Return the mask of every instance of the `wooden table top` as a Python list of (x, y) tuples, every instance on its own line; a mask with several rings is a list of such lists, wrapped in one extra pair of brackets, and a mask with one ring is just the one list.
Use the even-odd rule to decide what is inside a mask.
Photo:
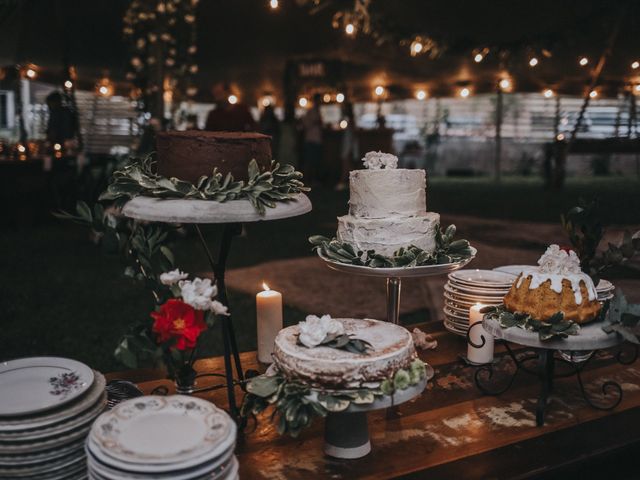
[[(605, 380), (615, 380), (623, 387), (624, 397), (620, 405), (612, 412), (599, 411), (588, 406), (582, 397), (575, 376), (556, 380), (543, 428), (535, 426), (535, 407), (539, 386), (537, 378), (520, 371), (512, 388), (500, 397), (482, 396), (473, 382), (474, 368), (464, 365), (457, 356), (466, 350), (465, 340), (446, 332), (439, 322), (424, 326), (439, 342), (438, 349), (419, 353), (421, 357), (435, 368), (436, 375), (423, 394), (414, 400), (399, 406), (397, 415), (389, 415), (385, 410), (368, 413), (372, 452), (364, 458), (356, 460), (338, 460), (323, 455), (323, 420), (318, 419), (296, 439), (280, 436), (266, 415), (262, 415), (255, 430), (249, 429), (238, 441), (237, 453), (240, 463), (241, 479), (257, 479), (308, 480), (317, 478), (350, 479), (426, 478), (437, 479), (538, 478), (572, 468), (575, 464), (601, 458), (640, 443), (640, 367), (619, 365), (614, 358), (615, 351), (600, 351), (582, 374), (586, 390), (597, 399)], [(147, 393), (160, 385), (166, 385), (173, 392), (172, 383), (162, 378), (162, 373), (154, 370), (135, 370), (107, 375), (109, 379), (118, 378), (134, 381)], [(222, 359), (218, 357), (197, 361), (198, 371), (223, 371)], [(222, 408), (226, 408), (226, 392), (222, 389), (201, 395)], [(242, 353), (243, 369), (257, 368), (255, 352)], [(496, 375), (512, 371), (513, 365), (508, 357), (502, 357), (496, 368)], [(497, 347), (497, 356), (502, 356), (502, 347)]]

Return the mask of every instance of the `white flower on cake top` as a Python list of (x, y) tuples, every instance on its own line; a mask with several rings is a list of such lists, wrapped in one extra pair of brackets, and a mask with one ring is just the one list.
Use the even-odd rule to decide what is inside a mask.
[(299, 322), (299, 331), (300, 329), (299, 339), (300, 343), (309, 348), (313, 348), (325, 342), (328, 337), (337, 337), (343, 335), (345, 332), (343, 324), (327, 315), (320, 317), (313, 315), (308, 315), (305, 321)]
[(577, 274), (581, 273), (580, 261), (576, 253), (572, 250), (568, 252), (563, 250), (558, 245), (554, 244), (549, 246), (545, 253), (540, 258), (537, 262), (539, 266), (539, 271), (543, 273), (564, 274)]
[(371, 151), (366, 154), (362, 160), (365, 168), (372, 170), (385, 169), (396, 169), (398, 164), (398, 158), (394, 155), (387, 153)]

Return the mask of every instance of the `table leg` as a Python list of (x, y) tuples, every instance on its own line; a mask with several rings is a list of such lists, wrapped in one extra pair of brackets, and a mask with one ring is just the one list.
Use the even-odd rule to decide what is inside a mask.
[(536, 409), (536, 423), (538, 427), (544, 425), (544, 416), (548, 401), (549, 394), (551, 393), (553, 385), (554, 365), (554, 351), (546, 349), (540, 349), (538, 352), (538, 374), (540, 381), (541, 387)]
[(389, 277), (387, 280), (387, 321), (399, 325), (400, 308), (401, 278)]
[(371, 450), (366, 412), (360, 412), (352, 413), (341, 412), (337, 413), (329, 413), (325, 419), (325, 439), (324, 450), (327, 455), (338, 458), (353, 459), (360, 458), (368, 454)]

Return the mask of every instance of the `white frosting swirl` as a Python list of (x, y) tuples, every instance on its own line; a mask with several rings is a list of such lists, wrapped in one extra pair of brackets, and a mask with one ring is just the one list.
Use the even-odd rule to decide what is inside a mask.
[(323, 343), (328, 336), (336, 337), (345, 333), (343, 324), (339, 321), (334, 319), (329, 315), (324, 315), (320, 317), (313, 315), (308, 315), (305, 321), (300, 322), (298, 326), (300, 331), (298, 340), (304, 345), (309, 348), (313, 348)]
[(545, 253), (538, 259), (539, 271), (543, 273), (562, 274), (577, 274), (581, 273), (580, 260), (573, 250), (567, 252), (562, 250), (558, 245), (554, 244), (549, 246)]
[(365, 154), (362, 160), (364, 165), (368, 169), (372, 170), (385, 169), (393, 169), (397, 168), (398, 162), (398, 157), (388, 153), (371, 151)]

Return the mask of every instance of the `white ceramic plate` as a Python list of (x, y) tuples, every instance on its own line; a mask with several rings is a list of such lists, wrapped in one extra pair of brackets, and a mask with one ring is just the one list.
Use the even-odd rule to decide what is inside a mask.
[(82, 440), (55, 449), (39, 453), (18, 455), (4, 455), (0, 456), (0, 466), (12, 466), (29, 465), (43, 463), (66, 455), (84, 449), (85, 439), (80, 439)]
[(446, 284), (445, 284), (444, 288), (445, 292), (449, 294), (453, 298), (457, 298), (468, 302), (477, 303), (483, 303), (483, 301), (490, 302), (501, 302), (504, 297), (504, 294), (488, 295), (477, 295), (462, 293), (454, 290)]
[(447, 284), (451, 290), (465, 294), (478, 295), (485, 295), (489, 296), (496, 295), (506, 295), (511, 287), (492, 288), (476, 287), (472, 287), (467, 285), (459, 284), (454, 281), (450, 280)]
[(0, 432), (0, 442), (23, 441), (30, 441), (44, 439), (68, 432), (72, 431), (77, 428), (90, 423), (104, 410), (107, 404), (107, 393), (105, 391), (95, 404), (85, 411), (78, 415), (70, 418), (66, 421), (41, 428), (16, 432)]
[(158, 396), (145, 396), (123, 402), (110, 411), (103, 414), (98, 418), (91, 429), (90, 438), (102, 452), (112, 458), (134, 464), (174, 464), (197, 458), (213, 458), (223, 452), (230, 438), (236, 439), (236, 425), (226, 413), (207, 401), (194, 397), (175, 395), (166, 397)]
[(71, 468), (80, 462), (84, 463), (86, 461), (84, 451), (79, 450), (60, 458), (58, 458), (52, 461), (36, 465), (25, 466), (5, 467), (0, 467), (0, 478), (18, 478), (36, 476), (40, 477), (40, 475), (51, 474), (60, 470)]
[(448, 316), (450, 316), (460, 321), (464, 321), (468, 324), (469, 317), (454, 311), (448, 307), (446, 305), (443, 309), (444, 313)]
[(446, 320), (445, 319), (444, 324), (445, 329), (454, 334), (457, 335), (461, 336), (466, 337), (467, 331), (467, 329), (462, 329), (455, 326)]
[(495, 271), (511, 274), (517, 276), (519, 276), (524, 270), (528, 270), (534, 268), (539, 268), (535, 265), (503, 265), (505, 266), (500, 266), (493, 269)]
[(30, 442), (0, 444), (0, 455), (16, 455), (37, 453), (59, 448), (75, 442), (86, 437), (90, 430), (90, 426), (84, 426), (75, 430), (56, 437)]
[(478, 303), (482, 303), (488, 305), (501, 305), (503, 302), (503, 297), (493, 297), (490, 299), (486, 297), (463, 298), (456, 294), (445, 291), (443, 294), (445, 301), (449, 301), (456, 304), (461, 308), (470, 308)]
[(468, 321), (463, 321), (451, 316), (445, 315), (446, 321), (452, 325), (453, 326), (457, 328), (466, 330), (469, 326), (469, 325)]
[(0, 416), (11, 416), (31, 414), (57, 407), (73, 400), (86, 393), (93, 383), (94, 379), (94, 372), (87, 366), (74, 360), (57, 357), (31, 357), (4, 362), (0, 364)]
[(483, 287), (498, 287), (496, 288), (511, 286), (516, 279), (515, 275), (503, 272), (494, 271), (494, 270), (465, 269), (453, 272), (448, 275), (450, 279), (458, 283), (472, 286)]
[(609, 281), (601, 278), (596, 288), (597, 292), (606, 292), (615, 290), (615, 286)]

